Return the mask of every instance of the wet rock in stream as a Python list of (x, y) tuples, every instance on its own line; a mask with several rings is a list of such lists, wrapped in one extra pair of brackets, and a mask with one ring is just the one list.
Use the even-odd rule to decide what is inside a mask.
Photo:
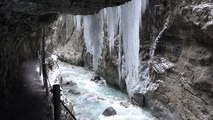
[(113, 107), (108, 107), (102, 114), (102, 115), (106, 116), (110, 116), (118, 114), (117, 113)]
[(76, 83), (72, 81), (67, 81), (69, 82), (64, 83), (64, 86), (69, 87), (68, 93), (69, 92), (71, 94), (76, 95), (80, 94), (80, 91), (78, 89), (77, 83)]
[(71, 81), (67, 82), (66, 81), (65, 86), (73, 86), (77, 85), (75, 82)]
[(95, 81), (96, 82), (101, 81), (101, 80), (100, 76), (95, 76), (95, 77), (91, 79), (91, 81)]
[(77, 86), (74, 86), (70, 88), (68, 92), (72, 94), (76, 95), (80, 94), (80, 91), (79, 91)]

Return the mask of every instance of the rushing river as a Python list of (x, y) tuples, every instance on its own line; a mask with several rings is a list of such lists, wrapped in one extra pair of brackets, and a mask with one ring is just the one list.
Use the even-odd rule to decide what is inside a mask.
[[(63, 87), (63, 91), (67, 98), (71, 100), (74, 107), (75, 114), (78, 120), (155, 120), (155, 118), (146, 110), (139, 107), (133, 105), (129, 103), (127, 95), (124, 94), (118, 90), (113, 88), (102, 82), (97, 83), (89, 80), (92, 78), (97, 75), (92, 71), (87, 70), (84, 68), (75, 66), (60, 62), (59, 64), (62, 76), (63, 76), (63, 82), (66, 83), (70, 81), (72, 81), (76, 83), (80, 92), (80, 94), (79, 95), (75, 95), (71, 94), (68, 92), (70, 88), (69, 86), (65, 85)], [(112, 116), (108, 117), (104, 117), (102, 114), (104, 110), (109, 107), (113, 107), (116, 111), (117, 115)], [(127, 108), (120, 104), (122, 102), (128, 103), (130, 104), (128, 108)]]

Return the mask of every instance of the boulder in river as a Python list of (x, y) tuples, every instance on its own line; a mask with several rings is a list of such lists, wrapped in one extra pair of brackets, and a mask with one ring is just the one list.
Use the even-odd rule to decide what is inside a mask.
[(95, 76), (94, 79), (97, 80), (101, 80), (100, 76)]
[(99, 76), (96, 76), (90, 80), (93, 81), (97, 82), (101, 80), (101, 77)]
[(131, 98), (131, 103), (134, 105), (144, 106), (143, 107), (145, 106), (145, 99), (143, 94), (139, 93), (134, 93), (132, 97)]
[(77, 90), (77, 87), (71, 87), (68, 92), (72, 94), (76, 95), (80, 94), (80, 91)]
[(68, 86), (73, 86), (77, 85), (75, 82), (71, 81), (67, 82), (64, 84), (67, 86), (70, 85)]
[(105, 116), (110, 116), (118, 114), (117, 113), (113, 107), (109, 107), (106, 109), (105, 110), (105, 111), (101, 114)]

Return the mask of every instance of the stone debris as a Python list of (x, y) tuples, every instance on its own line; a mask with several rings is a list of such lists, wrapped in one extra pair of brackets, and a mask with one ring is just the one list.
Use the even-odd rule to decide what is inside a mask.
[(166, 60), (165, 58), (161, 58), (157, 60), (154, 60), (153, 64), (153, 68), (156, 72), (160, 74), (164, 74), (166, 71), (167, 70), (173, 68), (175, 66), (173, 62), (172, 64), (169, 60)]
[(124, 101), (120, 102), (120, 105), (125, 106), (123, 107), (127, 108), (131, 105), (127, 102)]

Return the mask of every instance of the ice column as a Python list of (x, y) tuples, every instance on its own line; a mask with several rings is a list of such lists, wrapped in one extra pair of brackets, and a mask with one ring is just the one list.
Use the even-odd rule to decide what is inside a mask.
[[(133, 0), (127, 4), (121, 6), (121, 29), (122, 39), (121, 39), (123, 46), (122, 45), (123, 49), (124, 59), (125, 63), (126, 83), (128, 93), (131, 97), (132, 93), (132, 90), (134, 86), (138, 81), (139, 79), (139, 74), (138, 76), (139, 70), (139, 49), (140, 45), (139, 34), (139, 30), (141, 14), (141, 0)], [(122, 56), (120, 56), (121, 58), (120, 57), (121, 60), (119, 61), (122, 61)]]
[(98, 14), (92, 15), (88, 15), (83, 17), (84, 23), (84, 37), (87, 50), (87, 52), (91, 53), (93, 56), (93, 69), (96, 70), (97, 70), (98, 65), (98, 61), (101, 55), (102, 50), (103, 38), (103, 26), (104, 12), (102, 9)]
[(81, 25), (81, 16), (77, 15), (78, 16), (75, 16), (76, 21), (76, 25), (77, 31), (80, 31)]

